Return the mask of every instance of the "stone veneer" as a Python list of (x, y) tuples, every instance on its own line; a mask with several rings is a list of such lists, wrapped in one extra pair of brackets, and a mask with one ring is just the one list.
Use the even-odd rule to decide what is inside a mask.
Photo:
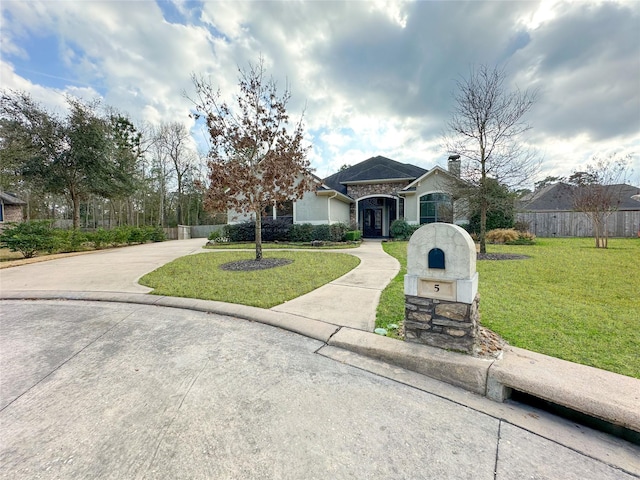
[[(347, 185), (347, 195), (356, 200), (363, 197), (385, 195), (391, 195), (397, 198), (398, 197), (397, 192), (399, 191), (410, 183), (410, 181), (405, 181), (401, 182), (378, 183), (366, 184), (359, 184)], [(352, 204), (350, 208), (350, 218), (351, 224), (356, 225), (358, 221), (356, 208), (356, 204)]]
[(406, 341), (425, 344), (430, 346), (469, 353), (473, 353), (475, 343), (478, 335), (479, 315), (479, 298), (477, 294), (472, 304), (447, 301), (409, 295), (405, 295), (405, 317), (404, 328)]
[(406, 181), (404, 182), (385, 183), (367, 184), (359, 184), (347, 185), (347, 195), (356, 200), (359, 198), (367, 196), (386, 195), (390, 195), (397, 196), (397, 192), (409, 184), (410, 182)]

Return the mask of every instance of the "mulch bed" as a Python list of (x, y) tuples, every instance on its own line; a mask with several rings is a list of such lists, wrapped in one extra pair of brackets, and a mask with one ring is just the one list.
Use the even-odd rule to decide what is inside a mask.
[(477, 260), (517, 260), (526, 259), (531, 258), (527, 255), (513, 254), (491, 253), (487, 253), (483, 254), (477, 253)]
[(232, 262), (220, 265), (219, 269), (230, 271), (248, 271), (263, 270), (286, 265), (292, 263), (293, 259), (275, 258), (264, 258), (260, 260), (251, 259)]

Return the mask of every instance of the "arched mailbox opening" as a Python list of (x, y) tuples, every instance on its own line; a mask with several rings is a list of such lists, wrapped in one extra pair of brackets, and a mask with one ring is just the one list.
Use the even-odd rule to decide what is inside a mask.
[(432, 248), (428, 254), (428, 268), (433, 269), (445, 269), (445, 253), (439, 248)]

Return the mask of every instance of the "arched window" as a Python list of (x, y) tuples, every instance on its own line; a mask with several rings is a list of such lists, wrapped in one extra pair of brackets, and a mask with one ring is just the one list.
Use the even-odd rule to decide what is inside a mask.
[(445, 222), (452, 223), (453, 219), (453, 203), (450, 195), (443, 193), (432, 193), (420, 196), (420, 224), (439, 222)]

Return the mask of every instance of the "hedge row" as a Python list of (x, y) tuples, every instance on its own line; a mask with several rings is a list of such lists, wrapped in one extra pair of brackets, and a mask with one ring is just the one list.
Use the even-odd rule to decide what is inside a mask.
[(51, 227), (51, 221), (45, 220), (8, 224), (0, 234), (0, 246), (8, 248), (12, 251), (19, 251), (26, 258), (34, 257), (37, 252), (60, 253), (79, 251), (89, 248), (97, 249), (109, 246), (115, 246), (127, 244), (144, 243), (151, 241), (156, 242), (167, 240), (163, 231), (160, 227), (139, 227), (123, 226), (108, 230), (100, 228), (93, 232), (85, 232), (78, 230), (55, 229)]
[[(306, 224), (291, 224), (284, 221), (275, 220), (262, 223), (262, 241), (267, 242), (282, 241), (299, 242), (326, 241), (330, 242), (353, 241), (360, 239), (360, 232), (351, 231), (347, 225), (340, 223), (330, 225), (326, 224), (318, 225)], [(224, 236), (228, 238), (230, 242), (255, 242), (255, 222), (249, 221), (241, 223), (224, 225)]]

